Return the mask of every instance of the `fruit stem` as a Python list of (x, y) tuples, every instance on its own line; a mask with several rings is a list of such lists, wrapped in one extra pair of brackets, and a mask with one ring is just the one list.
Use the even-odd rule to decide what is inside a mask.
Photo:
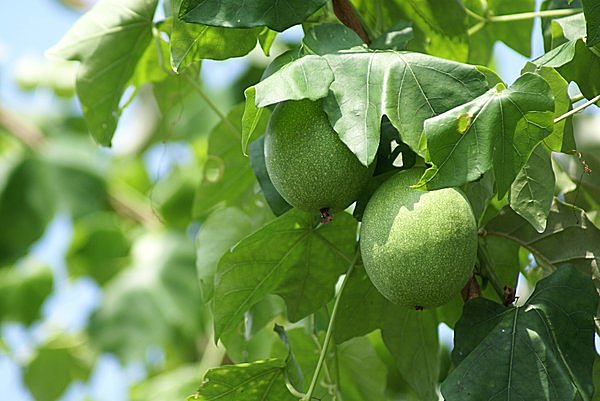
[(320, 220), (322, 224), (326, 224), (332, 221), (333, 220), (333, 216), (329, 213), (329, 209), (327, 208), (321, 208), (320, 211)]
[(313, 374), (309, 388), (305, 396), (301, 398), (301, 401), (310, 401), (314, 392), (319, 375), (324, 363), (331, 339), (340, 302), (343, 291), (356, 265), (359, 257), (358, 249), (353, 259), (348, 268), (337, 293), (332, 312), (325, 337), (317, 365)]

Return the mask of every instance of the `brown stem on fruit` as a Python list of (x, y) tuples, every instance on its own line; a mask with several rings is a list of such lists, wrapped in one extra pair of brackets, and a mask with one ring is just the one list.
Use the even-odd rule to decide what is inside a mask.
[(346, 26), (354, 31), (368, 46), (371, 42), (356, 13), (353, 7), (348, 0), (333, 0), (332, 3), (334, 12), (337, 18)]
[(418, 311), (423, 311), (424, 309), (424, 307), (422, 306), (417, 306), (419, 305), (415, 306), (415, 310)]
[(481, 296), (481, 291), (479, 286), (474, 275), (472, 275), (466, 284), (461, 291), (461, 293), (464, 303), (470, 300)]
[(321, 208), (320, 211), (320, 220), (322, 224), (326, 224), (332, 221), (333, 220), (333, 216), (329, 213), (329, 208)]
[(516, 288), (512, 288), (507, 286), (504, 286), (504, 291), (503, 304), (504, 306), (508, 306), (516, 301)]

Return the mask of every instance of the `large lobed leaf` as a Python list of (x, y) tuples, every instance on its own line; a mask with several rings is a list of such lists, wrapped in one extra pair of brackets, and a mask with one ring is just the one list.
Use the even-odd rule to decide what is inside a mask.
[(600, 264), (600, 229), (590, 222), (582, 210), (572, 206), (561, 203), (555, 199), (551, 206), (545, 230), (541, 233), (537, 232), (527, 221), (508, 208), (502, 209), (498, 216), (493, 219), (486, 225), (484, 235), (500, 237), (526, 248), (536, 259), (540, 266), (553, 270), (563, 263), (569, 263), (584, 271), (591, 272)]
[(456, 367), (442, 384), (442, 393), (447, 401), (457, 401), (490, 399), (497, 400), (572, 400), (577, 395), (582, 400), (590, 400), (592, 393), (592, 366), (595, 359), (593, 325), (593, 316), (598, 304), (598, 296), (590, 278), (574, 268), (564, 266), (547, 278), (539, 281), (533, 294), (522, 307), (505, 307), (483, 298), (478, 298), (467, 303), (462, 317), (456, 327), (453, 361)]
[(222, 27), (249, 27), (266, 26), (280, 32), (294, 25), (301, 23), (309, 16), (326, 3), (326, 0), (288, 0), (284, 1), (272, 0), (254, 0), (250, 1), (240, 0), (183, 0), (179, 15), (182, 20), (189, 22)]
[[(400, 133), (401, 139), (415, 151), (419, 151), (419, 141), (425, 120), (465, 103), (482, 94), (488, 89), (487, 77), (475, 67), (417, 53), (390, 51), (351, 50), (322, 56), (310, 55), (294, 60), (246, 92), (247, 102), (254, 102), (258, 108), (286, 100), (308, 98), (313, 100), (325, 97), (324, 107), (334, 128), (342, 140), (364, 165), (369, 165), (375, 158), (379, 142), (381, 120), (384, 115), (388, 117), (392, 124)], [(247, 108), (244, 119), (251, 118), (256, 114)], [(245, 133), (246, 138), (252, 133)]]
[(547, 82), (537, 74), (525, 73), (509, 89), (500, 84), (483, 95), (472, 101), (426, 121), (424, 131), (427, 142), (427, 154), (426, 160), (433, 165), (426, 171), (418, 185), (430, 189), (458, 186), (477, 179), (486, 172), (493, 168), (496, 180), (497, 190), (500, 197), (505, 194), (538, 143), (553, 131), (553, 122), (554, 99)]
[(158, 0), (101, 0), (73, 26), (60, 42), (48, 51), (51, 55), (70, 60), (81, 61), (76, 82), (76, 89), (84, 115), (94, 138), (102, 145), (110, 146), (120, 113), (119, 103), (129, 81), (152, 36), (152, 21)]
[(356, 221), (347, 213), (339, 213), (334, 216), (334, 221), (328, 224), (317, 226), (317, 217), (292, 209), (242, 241), (231, 251), (223, 256), (219, 263), (215, 280), (214, 306), (215, 334), (217, 338), (234, 327), (243, 317), (243, 313), (270, 293), (278, 294), (286, 301), (289, 320), (296, 321), (315, 311), (329, 301), (334, 296), (334, 286), (338, 278), (346, 269), (354, 250), (356, 239)]

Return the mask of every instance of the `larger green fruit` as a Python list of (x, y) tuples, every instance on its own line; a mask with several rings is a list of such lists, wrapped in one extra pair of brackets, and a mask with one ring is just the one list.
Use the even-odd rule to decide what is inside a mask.
[(372, 169), (362, 165), (355, 156), (340, 139), (329, 123), (328, 117), (321, 107), (321, 102), (314, 102), (307, 100), (282, 102), (276, 106), (270, 118), (265, 137), (265, 162), (270, 179), (277, 190), (286, 201), (296, 208), (311, 212), (318, 212), (322, 209), (342, 210), (354, 202), (372, 174)]
[(466, 283), (474, 267), (477, 249), (477, 226), (469, 203), (460, 190), (449, 188), (427, 192), (412, 189), (408, 186), (417, 182), (423, 171), (418, 168), (396, 174), (384, 182), (372, 196), (364, 212), (361, 229), (360, 244), (365, 269), (375, 287), (391, 302), (410, 307), (435, 307), (448, 302)]

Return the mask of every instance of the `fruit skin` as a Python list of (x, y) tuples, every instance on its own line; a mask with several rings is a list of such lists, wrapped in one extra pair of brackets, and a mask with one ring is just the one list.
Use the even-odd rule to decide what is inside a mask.
[(365, 269), (375, 287), (391, 302), (410, 307), (435, 307), (446, 303), (463, 288), (472, 272), (477, 254), (477, 226), (469, 202), (461, 191), (452, 187), (428, 192), (409, 188), (418, 181), (423, 169), (411, 169), (394, 175), (384, 182), (371, 197), (364, 212), (360, 233), (360, 246)]
[(374, 163), (368, 168), (362, 165), (356, 157), (341, 140), (330, 124), (327, 115), (322, 109), (320, 101), (301, 100), (281, 102), (275, 107), (268, 124), (264, 143), (265, 161), (268, 174), (275, 188), (288, 203), (299, 209), (310, 212), (317, 212), (321, 209), (342, 210), (354, 202), (372, 174)]

